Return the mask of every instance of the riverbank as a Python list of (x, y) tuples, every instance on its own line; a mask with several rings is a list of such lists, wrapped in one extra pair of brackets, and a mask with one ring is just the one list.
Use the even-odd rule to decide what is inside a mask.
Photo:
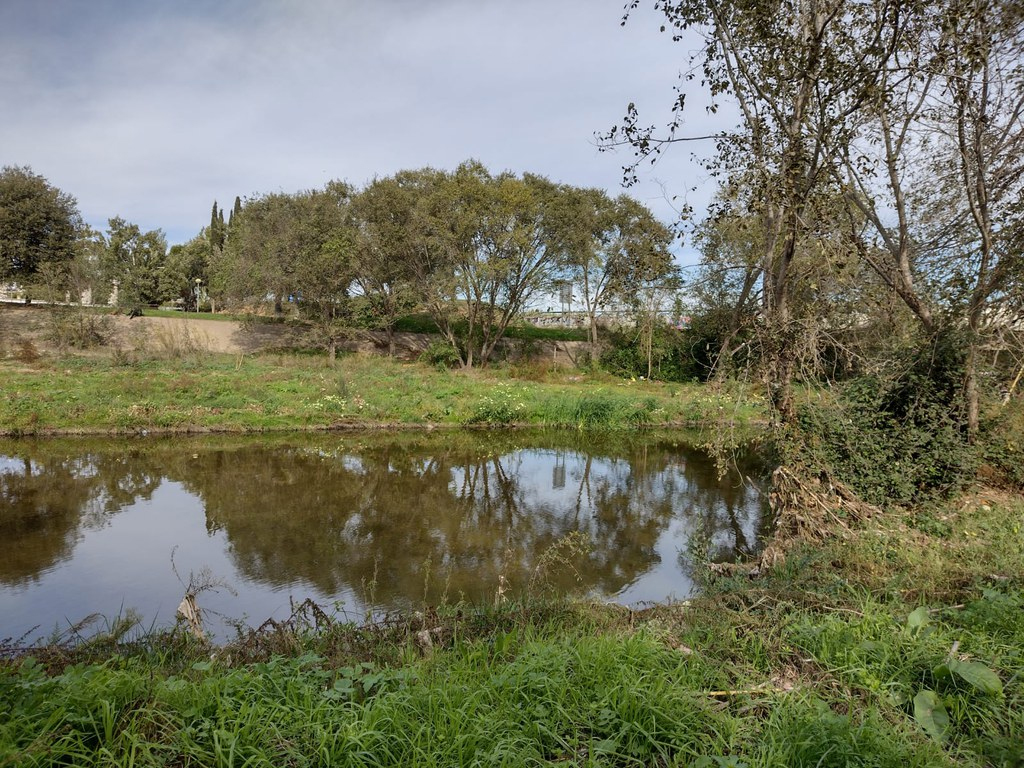
[[(81, 632), (26, 650), (14, 638), (0, 645), (0, 765), (433, 765), (964, 766), (1024, 766), (1024, 498), (977, 486), (965, 494), (914, 509), (852, 514), (811, 505), (757, 567), (709, 568), (693, 575), (707, 582), (703, 597), (643, 611), (545, 596), (543, 588), (519, 604), (506, 601), (500, 580), (486, 605), (425, 605), (419, 613), (350, 625), (324, 607), (303, 604), (289, 620), (269, 622), (220, 648), (198, 641), (184, 624), (169, 633), (141, 629), (131, 616), (111, 617), (98, 635)], [(380, 427), (537, 426), (611, 430), (699, 423), (710, 443), (764, 423), (764, 405), (743, 386), (708, 387), (615, 379), (599, 373), (563, 371), (535, 364), (462, 372), (362, 355), (349, 355), (330, 365), (321, 355), (221, 355), (180, 348), (157, 355), (115, 350), (95, 356), (33, 356), (29, 348), (0, 362), (0, 426), (6, 436), (315, 430)], [(550, 552), (561, 563), (572, 547)], [(1017, 457), (1010, 433), (1006, 457)]]
[(572, 601), (505, 603), (498, 591), (489, 606), (444, 606), (407, 617), (350, 626), (311, 606), (300, 606), (291, 620), (268, 624), (221, 649), (204, 646), (184, 631), (135, 637), (128, 621), (86, 642), (40, 648), (31, 658), (8, 656), (0, 672), (0, 703), (6, 714), (0, 733), (0, 763), (23, 765), (442, 765), (495, 764), (777, 766), (1016, 766), (1024, 759), (1024, 627), (1023, 502), (1019, 497), (977, 488), (964, 498), (920, 511), (821, 524), (815, 541), (790, 541), (785, 559), (762, 576), (704, 574), (709, 582), (705, 597), (639, 612)]
[(367, 355), (347, 355), (332, 364), (323, 357), (293, 354), (229, 355), (206, 353), (154, 358), (124, 353), (100, 357), (71, 356), (0, 360), (0, 435), (119, 434), (194, 432), (253, 432), (277, 430), (317, 430), (376, 427), (497, 426), (522, 425), (567, 428), (617, 428), (728, 423), (740, 429), (755, 427), (765, 419), (763, 401), (744, 386), (717, 387), (623, 380), (598, 372), (568, 372), (535, 364), (466, 371), (437, 369), (423, 364)]

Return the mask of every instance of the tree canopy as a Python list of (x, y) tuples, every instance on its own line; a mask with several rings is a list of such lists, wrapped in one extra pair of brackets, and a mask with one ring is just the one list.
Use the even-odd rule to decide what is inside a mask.
[(75, 198), (53, 186), (42, 176), (33, 172), (30, 167), (6, 166), (0, 173), (0, 280), (31, 282), (45, 265), (61, 269), (75, 257), (75, 245), (82, 223)]

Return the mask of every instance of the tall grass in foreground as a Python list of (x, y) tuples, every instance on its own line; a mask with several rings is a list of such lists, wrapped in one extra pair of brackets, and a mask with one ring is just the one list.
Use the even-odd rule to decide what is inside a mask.
[(574, 630), (559, 623), (515, 622), (511, 628), (482, 637), (452, 637), (446, 649), (424, 659), (408, 646), (404, 665), (390, 666), (374, 662), (335, 664), (327, 656), (307, 651), (236, 666), (225, 660), (198, 660), (176, 671), (155, 674), (151, 661), (115, 657), (102, 664), (72, 665), (53, 677), (32, 659), (6, 668), (0, 678), (0, 701), (9, 715), (0, 730), (0, 762), (21, 765), (219, 765), (446, 766), (481, 765), (686, 765), (927, 766), (948, 764), (940, 750), (872, 713), (837, 713), (810, 691), (728, 691), (737, 684), (732, 670), (712, 654), (678, 645), (656, 624), (631, 632)]

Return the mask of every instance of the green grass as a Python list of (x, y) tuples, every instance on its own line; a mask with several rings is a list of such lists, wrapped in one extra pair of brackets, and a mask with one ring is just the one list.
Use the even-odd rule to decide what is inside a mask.
[[(764, 418), (760, 400), (745, 391), (712, 390), (701, 386), (626, 381), (599, 374), (581, 375), (496, 367), (485, 371), (450, 371), (374, 357), (346, 356), (332, 366), (323, 358), (298, 355), (230, 356), (205, 354), (156, 359), (125, 353), (109, 358), (69, 357), (22, 363), (9, 359), (1, 362), (0, 434), (17, 435), (87, 432), (320, 429), (387, 424), (420, 425), (521, 425), (611, 429), (647, 426), (729, 422), (749, 426)], [(513, 378), (518, 372), (541, 380)]]
[(224, 314), (226, 313), (200, 312), (188, 312), (178, 309), (154, 308), (144, 308), (142, 314), (147, 317), (154, 317), (181, 318), (226, 321), (239, 321), (245, 319), (250, 316)]

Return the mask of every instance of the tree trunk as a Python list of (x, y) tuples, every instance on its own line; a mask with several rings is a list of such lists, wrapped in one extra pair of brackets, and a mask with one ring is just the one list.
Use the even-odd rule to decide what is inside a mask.
[(975, 344), (971, 343), (969, 347), (965, 368), (964, 381), (964, 393), (967, 411), (968, 440), (971, 444), (975, 443), (979, 431), (980, 411), (979, 394), (977, 377), (976, 350)]

